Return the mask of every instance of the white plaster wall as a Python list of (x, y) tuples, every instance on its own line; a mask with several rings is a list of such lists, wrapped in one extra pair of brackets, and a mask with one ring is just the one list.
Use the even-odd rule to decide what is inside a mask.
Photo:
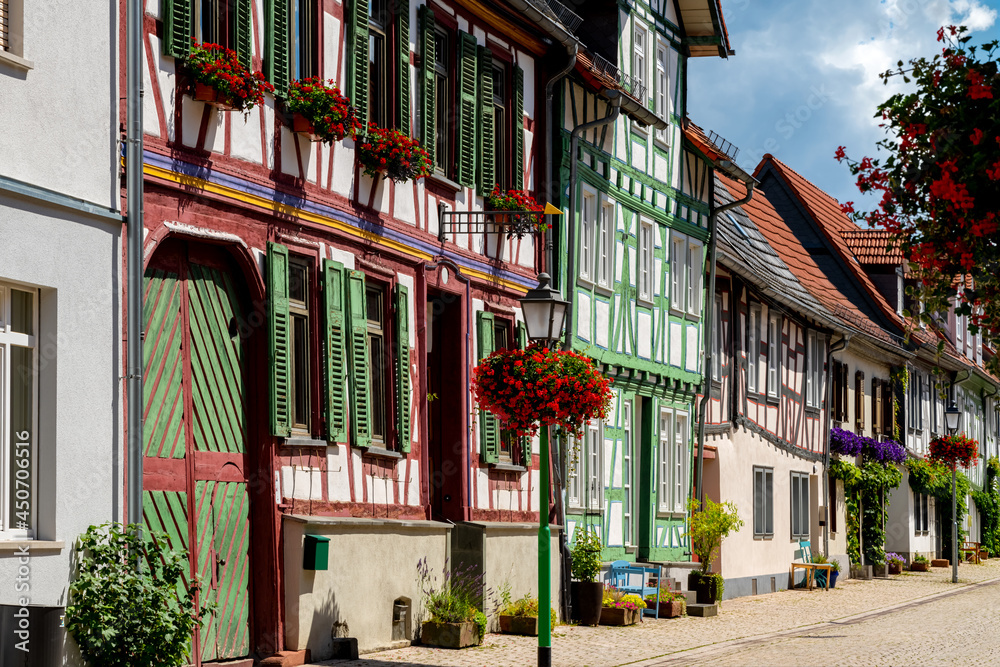
[[(121, 412), (119, 388), (121, 349), (119, 329), (121, 314), (121, 226), (61, 209), (42, 207), (30, 200), (0, 197), (0, 280), (14, 280), (41, 288), (38, 342), (39, 376), (37, 454), (38, 540), (63, 542), (63, 546), (37, 544), (30, 558), (30, 604), (54, 607), (65, 604), (73, 541), (92, 524), (123, 519)], [(18, 565), (14, 551), (0, 547), (0, 582), (13, 582)], [(1, 585), (0, 604), (15, 604), (19, 596), (13, 585)]]
[[(539, 589), (537, 560), (538, 527), (533, 524), (485, 523), (484, 546), (484, 584), (487, 590), (499, 591), (502, 584), (509, 584), (512, 601), (526, 595), (537, 598)], [(559, 577), (555, 575), (560, 571), (559, 545), (558, 530), (553, 528), (551, 537), (550, 562), (551, 582), (550, 599), (558, 614), (559, 606)], [(496, 620), (490, 616), (490, 624)]]

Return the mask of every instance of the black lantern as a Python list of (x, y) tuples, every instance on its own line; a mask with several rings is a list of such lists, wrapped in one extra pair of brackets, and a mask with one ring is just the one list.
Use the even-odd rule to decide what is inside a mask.
[(951, 435), (958, 431), (961, 421), (961, 413), (954, 402), (953, 400), (948, 406), (945, 412), (946, 427)]
[(550, 276), (544, 272), (538, 275), (539, 283), (537, 287), (529, 291), (520, 302), (527, 330), (527, 335), (531, 342), (550, 343), (561, 338), (568, 302), (562, 300), (560, 291), (549, 287)]

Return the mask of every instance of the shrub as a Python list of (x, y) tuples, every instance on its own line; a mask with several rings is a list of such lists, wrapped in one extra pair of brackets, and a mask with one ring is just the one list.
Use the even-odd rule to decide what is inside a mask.
[(572, 568), (572, 576), (582, 582), (595, 582), (602, 566), (601, 551), (602, 547), (600, 539), (596, 531), (585, 529), (579, 529), (574, 534), (576, 539), (571, 552)]
[(699, 511), (699, 504), (696, 499), (692, 499), (689, 504), (689, 509), (692, 513), (690, 520), (689, 536), (693, 553), (698, 556), (701, 563), (701, 573), (708, 573), (712, 562), (718, 554), (723, 540), (730, 532), (737, 531), (743, 526), (743, 521), (739, 518), (736, 506), (732, 502), (716, 503), (706, 498), (706, 507)]

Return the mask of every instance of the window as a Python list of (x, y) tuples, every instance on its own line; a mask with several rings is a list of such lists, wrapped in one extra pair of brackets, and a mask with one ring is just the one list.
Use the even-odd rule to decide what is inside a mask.
[[(191, 0), (187, 2), (175, 2), (163, 2), (163, 48), (165, 56), (184, 57), (188, 55), (193, 41), (219, 44), (235, 51), (241, 64), (248, 68), (251, 64), (251, 3), (247, 0)], [(282, 91), (287, 87), (288, 36), (279, 45), (284, 85), (279, 86), (272, 77), (271, 81)], [(288, 27), (288, 16), (281, 16), (280, 25)], [(269, 20), (269, 26), (278, 25), (273, 16)]]
[(749, 337), (747, 353), (747, 392), (753, 394), (757, 393), (760, 326), (761, 311), (759, 306), (752, 306), (749, 311), (749, 329), (748, 333)]
[(659, 421), (658, 446), (659, 467), (658, 472), (658, 505), (660, 511), (669, 512), (673, 510), (673, 498), (671, 482), (673, 475), (672, 465), (673, 455), (673, 411), (668, 409), (661, 409)]
[(767, 393), (769, 397), (775, 398), (779, 397), (780, 370), (781, 366), (780, 351), (781, 321), (778, 315), (771, 315), (769, 318), (768, 329), (768, 340), (767, 345), (768, 349), (767, 366)]
[(687, 300), (687, 312), (692, 316), (701, 317), (703, 279), (702, 245), (689, 241), (688, 250), (688, 262), (686, 268)]
[(315, 0), (289, 0), (290, 15), (289, 20), (291, 35), (289, 73), (292, 80), (301, 80), (318, 75), (318, 32), (316, 27), (317, 15)]
[(865, 427), (865, 389), (864, 372), (858, 369), (855, 376), (855, 429), (858, 434), (862, 434)]
[(603, 510), (603, 473), (602, 469), (603, 457), (603, 440), (601, 422), (593, 421), (588, 425), (585, 435), (587, 442), (586, 450), (587, 468), (587, 500), (589, 509)]
[(304, 258), (290, 257), (289, 264), (289, 303), (290, 337), (289, 344), (291, 404), (291, 427), (294, 434), (311, 437), (310, 362), (310, 333), (309, 318), (311, 290), (309, 265)]
[(387, 431), (386, 408), (387, 404), (386, 395), (389, 385), (385, 377), (385, 372), (388, 365), (384, 310), (385, 306), (384, 287), (369, 284), (366, 289), (366, 300), (369, 390), (371, 434), (373, 442), (385, 446)]
[(439, 112), (434, 114), (435, 142), (434, 165), (437, 172), (448, 175), (452, 156), (452, 138), (448, 112), (453, 106), (453, 93), (450, 85), (452, 68), (451, 55), (451, 37), (445, 30), (439, 28), (433, 32), (434, 45), (433, 90), (435, 109)]
[(646, 42), (647, 34), (644, 28), (636, 24), (634, 31), (632, 76), (638, 88), (646, 89), (646, 48), (647, 50)]
[(773, 468), (759, 467), (754, 466), (753, 470), (754, 480), (754, 510), (753, 521), (754, 537), (761, 538), (772, 538), (774, 533), (773, 520)]
[(847, 422), (848, 418), (848, 386), (847, 379), (848, 369), (847, 365), (836, 360), (832, 360), (832, 367), (831, 377), (832, 385), (832, 418), (836, 421), (843, 423)]
[(893, 437), (893, 423), (894, 419), (891, 393), (889, 381), (876, 378), (872, 378), (872, 424), (873, 436), (877, 437), (880, 435), (888, 437)]
[(670, 265), (671, 279), (671, 308), (679, 311), (683, 311), (685, 305), (685, 301), (686, 245), (686, 239), (674, 233), (672, 241), (671, 266)]
[[(519, 439), (517, 435), (511, 431), (505, 430), (500, 430), (499, 437), (499, 462), (508, 464), (521, 463), (517, 456), (517, 450)], [(494, 317), (493, 323), (494, 335), (494, 351), (504, 349), (513, 349), (512, 322), (498, 317)]]
[(641, 221), (639, 227), (638, 250), (638, 272), (637, 276), (639, 299), (651, 300), (653, 295), (653, 247), (654, 243), (653, 234), (653, 224), (647, 221)]
[(673, 512), (685, 512), (688, 496), (688, 459), (690, 436), (688, 417), (687, 413), (678, 412), (675, 414), (674, 425), (675, 436), (674, 441), (673, 474), (672, 482), (673, 492)]
[(914, 502), (914, 525), (916, 534), (927, 534), (929, 531), (929, 496), (926, 494), (918, 493), (914, 490), (913, 494)]
[(611, 289), (613, 280), (612, 264), (613, 260), (615, 221), (615, 210), (613, 204), (605, 202), (601, 205), (600, 215), (595, 242), (597, 266), (596, 270), (597, 284)]
[[(351, 3), (345, 3), (345, 21), (347, 25), (346, 56), (347, 95), (355, 104), (359, 120), (364, 128), (372, 121), (383, 127), (392, 127), (410, 135), (410, 103), (409, 7), (384, 0), (355, 0)], [(433, 60), (425, 65), (433, 72)]]
[(632, 436), (632, 401), (622, 401), (622, 425), (623, 429), (622, 450), (623, 517), (623, 532), (626, 545), (636, 544), (635, 526), (636, 528), (635, 506), (636, 481), (638, 464)]
[(587, 435), (586, 431), (582, 441), (571, 437), (569, 441), (570, 447), (570, 461), (567, 472), (567, 502), (569, 507), (576, 508), (582, 508), (584, 504), (583, 488), (583, 480), (585, 476)]
[(35, 496), (37, 470), (35, 463), (37, 452), (37, 382), (38, 290), (0, 283), (0, 456), (0, 537), (11, 539), (29, 539), (35, 536), (36, 501)]
[(908, 426), (911, 430), (922, 431), (924, 426), (922, 398), (924, 394), (923, 375), (919, 373), (915, 370), (911, 369), (909, 373), (909, 380), (907, 390), (907, 418)]
[(798, 472), (791, 472), (791, 536), (792, 540), (803, 539), (808, 539), (810, 534), (809, 484), (809, 478), (807, 474)]
[[(661, 118), (669, 120), (668, 103), (669, 98), (667, 68), (668, 62), (668, 52), (666, 44), (658, 43), (656, 53), (656, 88), (655, 92), (656, 108), (656, 114)], [(656, 137), (657, 141), (666, 144), (668, 140), (667, 129), (656, 130)]]
[(377, 124), (381, 127), (386, 127), (387, 113), (386, 103), (390, 96), (386, 94), (389, 90), (388, 85), (390, 78), (388, 70), (387, 39), (389, 13), (386, 0), (369, 0), (368, 31), (368, 72), (369, 76), (368, 89), (368, 120)]
[(22, 18), (23, 0), (0, 0), (0, 58), (4, 54), (23, 56), (22, 41)]
[(714, 312), (712, 321), (714, 330), (713, 334), (712, 377), (714, 381), (721, 382), (724, 363), (722, 357), (724, 352), (723, 339), (723, 325), (722, 318), (723, 312), (721, 295), (716, 295), (714, 299)]
[[(508, 170), (513, 166), (508, 152), (509, 117), (507, 105), (509, 97), (507, 81), (508, 77), (505, 65), (494, 60), (491, 68), (492, 84), (493, 143), (494, 175), (494, 182), (500, 185), (502, 190), (510, 189), (510, 180)], [(490, 189), (490, 184), (484, 181), (482, 186), (486, 189)]]
[(828, 529), (830, 533), (837, 533), (837, 480), (829, 477), (827, 486), (829, 494), (828, 505), (826, 508), (826, 520), (828, 523)]
[(807, 337), (806, 399), (807, 407), (821, 409), (823, 405), (824, 390), (825, 342), (825, 337), (809, 330)]
[(596, 213), (596, 195), (584, 191), (582, 198), (580, 232), (579, 277), (588, 281), (592, 280), (594, 255), (593, 249), (594, 243), (594, 232), (596, 225), (595, 217)]

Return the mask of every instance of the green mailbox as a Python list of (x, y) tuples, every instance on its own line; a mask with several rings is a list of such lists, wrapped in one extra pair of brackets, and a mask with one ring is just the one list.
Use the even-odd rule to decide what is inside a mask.
[(330, 538), (326, 536), (306, 534), (304, 536), (304, 549), (303, 568), (306, 570), (328, 570), (329, 546)]

